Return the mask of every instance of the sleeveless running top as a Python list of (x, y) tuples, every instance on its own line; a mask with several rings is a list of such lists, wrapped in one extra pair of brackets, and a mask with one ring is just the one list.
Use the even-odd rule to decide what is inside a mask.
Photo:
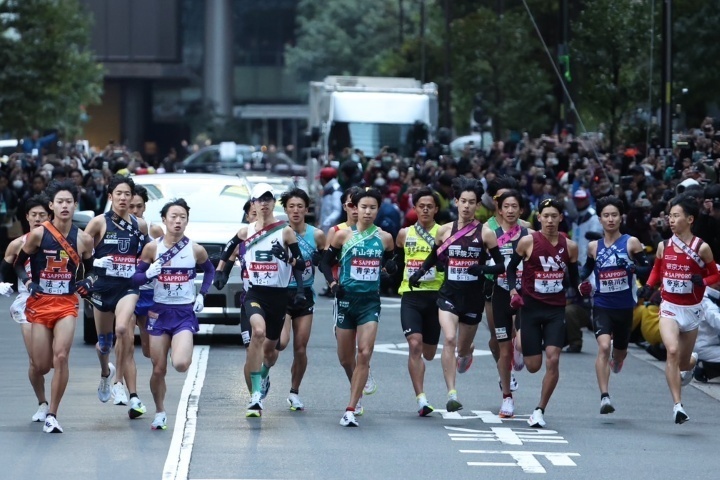
[[(106, 230), (104, 236), (95, 248), (94, 257), (99, 259), (108, 256), (112, 256), (112, 267), (108, 269), (94, 267), (94, 273), (106, 279), (128, 282), (134, 273), (138, 257), (144, 246), (144, 242), (141, 243), (139, 238), (126, 229), (122, 228), (112, 221), (113, 212), (109, 211), (104, 214), (106, 225)], [(130, 222), (134, 230), (138, 231), (138, 223), (135, 217), (131, 215)]]
[[(78, 266), (73, 264), (68, 254), (50, 232), (43, 227), (43, 236), (38, 251), (31, 256), (30, 261), (32, 280), (43, 288), (43, 295), (67, 295), (75, 293), (75, 288), (74, 284)], [(66, 239), (77, 253), (77, 244), (78, 228), (73, 225)]]
[[(508, 242), (502, 245), (498, 245), (501, 254), (504, 258), (504, 262), (506, 269), (510, 262), (513, 254), (514, 253), (521, 238), (529, 234), (527, 227), (521, 227), (519, 231), (519, 235), (516, 239), (508, 241)], [(507, 280), (507, 271), (497, 277), (496, 284), (505, 290), (510, 291), (512, 290)], [(517, 279), (514, 288), (519, 292), (522, 290), (523, 261), (521, 261), (517, 269)], [(505, 232), (499, 225), (495, 230), (497, 238), (500, 239)], [(494, 260), (488, 258), (488, 264), (494, 264)]]
[[(410, 291), (408, 280), (422, 265), (431, 252), (434, 244), (429, 244), (418, 232), (415, 224), (407, 229), (407, 233), (404, 247), (405, 265), (402, 281), (398, 291), (401, 294)], [(420, 280), (420, 287), (412, 289), (415, 291), (438, 291), (442, 285), (445, 276), (443, 272), (439, 272), (436, 267), (432, 267)], [(427, 232), (435, 239), (440, 226), (436, 224)]]
[(630, 274), (623, 268), (617, 266), (618, 258), (630, 262), (627, 246), (630, 236), (625, 233), (610, 246), (605, 246), (604, 238), (597, 241), (596, 264), (594, 269), (595, 285), (595, 292), (593, 297), (594, 305), (605, 309), (623, 309), (634, 308), (637, 303), (637, 286), (634, 274)]
[[(482, 224), (478, 224), (477, 228), (468, 235), (463, 236), (450, 245), (447, 251), (447, 264), (445, 280), (443, 285), (452, 289), (466, 291), (470, 288), (476, 286), (474, 282), (478, 281), (478, 277), (468, 274), (468, 268), (473, 265), (484, 262), (487, 257), (482, 239)], [(456, 220), (453, 224), (451, 232), (451, 236), (458, 232), (458, 224)]]
[[(663, 255), (662, 286), (661, 298), (666, 301), (678, 305), (696, 305), (701, 303), (705, 289), (704, 285), (694, 285), (690, 279), (693, 274), (707, 275), (706, 269), (699, 266), (690, 256), (680, 249), (675, 247), (672, 240), (666, 240)], [(698, 237), (693, 237), (688, 246), (690, 250), (698, 253), (704, 241)]]
[(566, 238), (562, 235), (558, 235), (558, 242), (554, 247), (541, 232), (532, 232), (533, 249), (529, 259), (524, 262), (524, 273), (522, 279), (522, 295), (553, 306), (563, 306), (567, 303), (563, 282), (569, 259), (569, 255)]
[[(273, 244), (277, 243), (284, 246), (283, 236), (283, 229), (279, 229), (271, 233), (266, 234), (258, 241), (246, 249), (244, 256), (246, 266), (248, 273), (248, 281), (251, 286), (257, 286), (281, 288), (287, 288), (291, 277), (292, 266), (276, 258), (271, 251)], [(247, 238), (251, 238), (257, 231), (255, 227), (256, 223), (250, 223), (247, 228)]]
[[(302, 278), (304, 287), (312, 289), (314, 281), (315, 268), (312, 263), (312, 257), (317, 248), (314, 235), (316, 228), (306, 224), (306, 230), (303, 236), (296, 232), (296, 234), (300, 250), (305, 261), (305, 267)], [(292, 274), (288, 286), (291, 288), (297, 288), (297, 282)]]
[[(189, 241), (170, 261), (162, 266), (161, 272), (155, 281), (153, 299), (156, 303), (172, 305), (180, 305), (193, 303), (195, 299), (195, 294), (194, 279), (196, 275), (195, 265), (196, 261), (193, 250), (193, 242)], [(156, 259), (165, 253), (169, 248), (165, 246), (162, 236), (157, 242), (157, 248)]]
[(384, 252), (384, 248), (379, 229), (374, 225), (360, 233), (355, 226), (351, 227), (354, 235), (342, 246), (340, 261), (340, 282), (348, 293), (354, 294), (373, 293), (379, 293), (381, 263)]

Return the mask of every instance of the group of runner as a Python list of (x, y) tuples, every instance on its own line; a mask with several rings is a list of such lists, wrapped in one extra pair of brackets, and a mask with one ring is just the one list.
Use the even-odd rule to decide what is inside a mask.
[[(72, 184), (54, 182), (45, 194), (29, 201), (28, 220), (35, 229), (9, 246), (3, 264), (14, 264), (21, 293), (11, 309), (13, 318), (24, 323), (23, 334), (30, 358), (29, 377), (40, 406), (32, 421), (45, 421), (45, 432), (62, 432), (56, 413), (68, 379), (67, 362), (78, 310), (77, 293), (93, 303), (98, 337), (97, 349), (101, 372), (98, 399), (128, 406), (131, 420), (147, 412), (138, 396), (133, 342), (135, 321), (141, 325), (144, 354), (152, 359), (151, 391), (157, 408), (152, 429), (166, 429), (164, 402), (168, 351), (172, 349), (172, 365), (181, 373), (191, 364), (196, 316), (211, 285), (223, 289), (235, 264), (239, 266), (246, 290), (241, 307), (251, 329), (244, 371), (250, 399), (246, 412), (247, 417), (260, 417), (270, 386), (270, 371), (293, 335), (293, 359), (288, 404), (291, 410), (305, 409), (298, 392), (307, 366), (307, 348), (313, 319), (315, 266), (320, 269), (335, 300), (334, 321), (338, 358), (350, 382), (348, 404), (339, 424), (358, 427), (357, 417), (363, 414), (362, 397), (378, 390), (369, 370), (381, 311), (380, 280), (402, 268), (401, 324), (409, 346), (408, 369), (421, 417), (434, 412), (424, 390), (425, 361), (434, 359), (442, 332), (444, 336), (441, 360), (447, 391), (447, 412), (462, 410), (455, 378), (472, 366), (475, 334), (485, 311), (491, 335), (490, 348), (496, 361), (502, 398), (499, 417), (514, 417), (514, 370), (540, 371), (544, 358), (545, 370), (539, 401), (527, 422), (533, 428), (545, 427), (544, 413), (559, 379), (559, 357), (565, 342), (566, 290), (573, 289), (593, 299), (593, 324), (599, 348), (596, 365), (602, 415), (614, 412), (608, 389), (610, 372), (619, 373), (626, 358), (638, 277), (649, 274), (648, 286), (662, 286), (661, 331), (668, 353), (666, 377), (674, 401), (673, 414), (676, 424), (690, 419), (681, 404), (680, 386), (689, 380), (697, 357), (691, 353), (703, 311), (700, 305), (706, 287), (720, 282), (710, 248), (690, 230), (699, 213), (696, 200), (681, 196), (672, 201), (669, 220), (673, 238), (660, 244), (653, 270), (638, 239), (620, 233), (624, 204), (613, 196), (597, 200), (597, 211), (604, 230), (603, 239), (591, 242), (582, 272), (578, 267), (578, 245), (557, 230), (564, 217), (562, 203), (550, 198), (538, 204), (539, 232), (519, 219), (523, 201), (515, 179), (500, 176), (488, 185), (496, 215), (483, 225), (474, 218), (484, 190), (480, 182), (461, 176), (453, 184), (459, 220), (442, 226), (435, 223), (440, 198), (426, 187), (412, 194), (418, 222), (400, 231), (396, 239), (373, 224), (383, 197), (376, 189), (349, 189), (342, 200), (348, 220), (325, 233), (304, 222), (311, 201), (302, 189), (287, 190), (279, 199), (288, 216), (288, 222), (274, 218), (275, 192), (269, 184), (259, 183), (251, 190), (248, 221), (226, 245), (216, 271), (203, 248), (184, 236), (190, 209), (182, 199), (167, 203), (160, 214), (166, 230), (142, 220), (147, 195), (128, 178), (118, 176), (109, 184), (110, 211), (93, 219), (83, 233), (71, 224), (79, 192)], [(44, 375), (55, 367), (50, 399), (45, 396)], [(200, 293), (195, 295), (196, 264), (204, 273)], [(10, 285), (2, 283), (0, 293), (10, 294)], [(108, 360), (114, 344), (116, 366)], [(82, 268), (93, 275), (77, 275)]]
[[(168, 351), (172, 347), (174, 368), (179, 371), (187, 370), (192, 359), (193, 335), (199, 329), (195, 313), (202, 310), (204, 297), (212, 283), (215, 270), (204, 248), (185, 237), (190, 207), (181, 199), (170, 201), (162, 208), (161, 217), (167, 233), (158, 225), (149, 226), (142, 220), (148, 193), (128, 177), (117, 175), (108, 183), (110, 210), (92, 219), (83, 231), (72, 224), (80, 190), (71, 182), (53, 181), (43, 194), (30, 198), (26, 216), (33, 230), (9, 244), (2, 267), (13, 265), (18, 278), (18, 296), (11, 307), (11, 317), (22, 325), (23, 334), (30, 361), (28, 375), (40, 406), (31, 420), (44, 423), (45, 433), (63, 433), (57, 418), (58, 409), (69, 379), (68, 359), (74, 335), (79, 306), (78, 295), (92, 303), (98, 339), (96, 346), (100, 367), (100, 382), (96, 393), (100, 401), (129, 406), (128, 415), (132, 419), (142, 416), (147, 410), (137, 393), (137, 370), (134, 358), (134, 335), (136, 322), (140, 324), (143, 354), (151, 358), (153, 369), (150, 385), (157, 412), (151, 425), (152, 429), (165, 429), (167, 421), (163, 404)], [(204, 274), (202, 287), (196, 296), (194, 282), (197, 264)], [(54, 372), (49, 401), (46, 395), (44, 376), (53, 368)], [(0, 293), (9, 294), (13, 288), (4, 282)], [(114, 346), (116, 365), (109, 361)]]

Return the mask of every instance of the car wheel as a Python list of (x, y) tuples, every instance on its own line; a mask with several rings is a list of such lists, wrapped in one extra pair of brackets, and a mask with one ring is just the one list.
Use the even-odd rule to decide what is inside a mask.
[(97, 342), (97, 335), (95, 323), (94, 318), (93, 309), (90, 303), (84, 300), (83, 305), (83, 339), (85, 344), (95, 345)]

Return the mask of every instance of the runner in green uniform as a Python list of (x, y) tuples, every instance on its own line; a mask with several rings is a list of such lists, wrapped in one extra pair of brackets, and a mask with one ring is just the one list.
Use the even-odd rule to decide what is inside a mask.
[[(394, 248), (392, 236), (373, 225), (382, 197), (376, 189), (368, 189), (352, 195), (352, 203), (357, 206), (359, 214), (357, 225), (351, 228), (337, 231), (323, 257), (321, 269), (336, 299), (335, 315), (337, 330), (338, 357), (351, 383), (350, 402), (340, 422), (341, 426), (359, 426), (355, 416), (362, 414), (362, 407), (358, 405), (368, 376), (370, 362), (377, 332), (380, 310), (380, 275), (383, 268), (390, 274), (397, 272), (397, 266), (392, 258)], [(333, 278), (332, 265), (336, 258), (340, 262), (340, 273), (338, 282)]]

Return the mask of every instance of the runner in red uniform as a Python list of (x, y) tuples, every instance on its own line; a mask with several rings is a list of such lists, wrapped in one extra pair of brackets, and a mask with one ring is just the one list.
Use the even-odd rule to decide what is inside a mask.
[(651, 287), (656, 287), (662, 284), (662, 301), (660, 305), (660, 333), (667, 352), (667, 358), (665, 372), (667, 381), (674, 403), (673, 414), (675, 423), (680, 424), (690, 420), (681, 403), (681, 386), (690, 383), (697, 358), (693, 350), (700, 322), (705, 318), (701, 303), (706, 286), (720, 281), (720, 276), (709, 245), (693, 235), (691, 229), (694, 222), (699, 215), (699, 207), (694, 197), (681, 196), (672, 200), (669, 218), (669, 224), (673, 235), (670, 240), (664, 241), (658, 245), (655, 264), (647, 284)]
[(507, 279), (510, 286), (516, 285), (518, 265), (523, 262), (522, 282), (521, 287), (522, 297), (514, 287), (511, 292), (511, 306), (515, 308), (522, 307), (519, 313), (521, 321), (521, 340), (525, 366), (530, 373), (538, 372), (542, 365), (542, 354), (544, 345), (546, 360), (546, 369), (541, 392), (540, 402), (528, 420), (529, 425), (536, 428), (545, 426), (544, 411), (559, 380), (559, 359), (561, 350), (565, 343), (565, 321), (566, 287), (564, 283), (565, 273), (569, 274), (571, 287), (576, 289), (579, 283), (578, 258), (578, 245), (559, 233), (558, 228), (563, 219), (563, 208), (561, 203), (553, 198), (541, 201), (538, 208), (538, 219), (541, 225), (541, 231), (522, 237), (519, 241), (515, 252), (507, 268)]

